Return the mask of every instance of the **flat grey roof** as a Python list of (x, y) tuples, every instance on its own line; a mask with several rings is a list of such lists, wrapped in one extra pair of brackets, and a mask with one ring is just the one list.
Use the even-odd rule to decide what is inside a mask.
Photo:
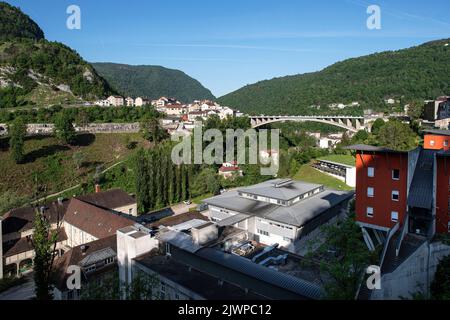
[(237, 214), (222, 220), (217, 223), (218, 226), (221, 227), (228, 226), (232, 226), (236, 224), (249, 218), (250, 216), (246, 214), (240, 213), (242, 214)]
[(326, 189), (326, 190), (303, 200), (291, 206), (286, 207), (250, 199), (244, 198), (239, 196), (237, 191), (231, 191), (203, 201), (209, 205), (214, 206), (241, 213), (253, 216), (257, 216), (281, 223), (298, 227), (304, 226), (307, 222), (323, 213), (329, 209), (348, 199), (354, 195), (353, 191), (346, 192)]
[(274, 180), (267, 181), (256, 185), (244, 188), (237, 190), (240, 192), (276, 199), (287, 201), (295, 198), (299, 196), (307, 193), (321, 187), (323, 185), (309, 183), (298, 181), (292, 181), (291, 183), (278, 187), (274, 185), (285, 182), (285, 180), (279, 179)]
[(423, 130), (422, 132), (427, 134), (431, 134), (440, 135), (450, 136), (450, 130), (444, 130), (434, 129), (431, 129), (427, 130)]
[(360, 144), (357, 144), (355, 145), (348, 146), (343, 148), (349, 150), (363, 151), (370, 152), (377, 152), (396, 153), (407, 153), (407, 151), (400, 151), (394, 150), (387, 148), (383, 147), (375, 146)]

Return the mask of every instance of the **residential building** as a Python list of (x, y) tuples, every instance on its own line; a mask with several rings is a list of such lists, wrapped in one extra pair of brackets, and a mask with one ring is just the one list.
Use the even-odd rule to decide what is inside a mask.
[(143, 105), (147, 105), (149, 104), (149, 100), (141, 97), (137, 97), (134, 102), (135, 106), (140, 107), (145, 106)]
[(123, 106), (124, 104), (124, 98), (120, 96), (111, 96), (106, 100), (108, 100), (111, 106)]
[(193, 112), (189, 112), (188, 117), (188, 121), (189, 121), (193, 122), (198, 120), (199, 119), (206, 120), (208, 116), (207, 112), (203, 111), (191, 111)]
[(354, 192), (345, 192), (327, 189), (322, 185), (309, 183), (287, 179), (275, 179), (252, 186), (224, 193), (218, 196), (203, 201), (208, 205), (211, 220), (221, 226), (235, 226), (246, 231), (249, 237), (265, 245), (272, 245), (277, 244), (293, 253), (300, 249), (300, 240), (315, 231), (315, 229), (340, 215), (346, 208), (347, 203), (353, 196)]
[[(78, 300), (82, 298), (83, 291), (97, 288), (102, 286), (102, 282), (117, 277), (117, 238), (115, 233), (113, 235), (81, 245), (72, 248), (63, 254), (60, 258), (56, 260), (55, 266), (54, 291), (54, 300)], [(81, 272), (81, 289), (69, 289), (67, 283), (69, 276), (74, 272), (68, 269), (74, 266), (79, 267)]]
[(103, 107), (107, 107), (111, 106), (111, 104), (109, 100), (105, 99), (106, 100), (100, 100), (95, 102), (95, 105)]
[(424, 113), (423, 118), (429, 121), (434, 121), (446, 119), (450, 118), (450, 96), (442, 96), (444, 97), (439, 97), (435, 100), (425, 101)]
[(425, 149), (436, 150), (441, 150), (448, 151), (450, 148), (450, 131), (448, 130), (425, 130), (424, 133), (425, 133), (424, 138), (424, 147)]
[(34, 251), (32, 240), (34, 230), (33, 226), (36, 213), (36, 210), (40, 210), (50, 223), (53, 230), (58, 230), (58, 240), (55, 252), (55, 256), (61, 256), (71, 248), (114, 235), (116, 230), (135, 223), (135, 218), (131, 213), (136, 212), (136, 201), (121, 190), (111, 190), (72, 198), (68, 200), (61, 199), (38, 208), (32, 207), (26, 207), (11, 210), (4, 215), (0, 222), (1, 226), (0, 240), (1, 246), (0, 270), (3, 269), (0, 279), (5, 274), (18, 276), (31, 270)]
[(180, 104), (171, 104), (165, 106), (164, 111), (167, 115), (171, 115), (180, 116), (186, 113), (187, 112), (187, 108), (184, 105)]
[[(450, 247), (440, 242), (436, 236), (440, 234), (450, 234), (450, 174), (447, 163), (450, 156), (446, 141), (450, 135), (450, 131), (428, 130), (425, 134), (425, 145), (410, 151), (396, 151), (381, 147), (362, 145), (348, 147), (356, 152), (356, 221), (361, 226), (368, 249), (373, 250), (380, 245), (383, 249), (380, 258), (383, 291), (374, 294), (373, 299), (398, 299), (400, 294), (406, 297), (419, 290), (428, 293), (430, 280), (442, 255), (450, 253)], [(426, 258), (428, 262), (427, 266), (423, 263)]]
[(242, 176), (243, 175), (243, 171), (242, 170), (238, 165), (236, 161), (232, 161), (234, 162), (230, 162), (222, 163), (224, 164), (220, 167), (218, 172), (219, 176), (221, 176), (225, 179), (231, 179), (238, 176)]
[(106, 209), (78, 199), (73, 197), (70, 202), (66, 211), (63, 224), (68, 237), (67, 241), (68, 247), (73, 247), (114, 235), (116, 230), (134, 224), (134, 221), (124, 216), (113, 213), (110, 209)]
[(135, 102), (133, 98), (129, 97), (128, 97), (125, 99), (125, 103), (127, 107), (130, 107), (135, 106)]

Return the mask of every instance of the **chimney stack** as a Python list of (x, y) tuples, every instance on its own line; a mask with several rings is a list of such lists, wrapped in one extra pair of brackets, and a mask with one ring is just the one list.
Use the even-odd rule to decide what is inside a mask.
[(101, 189), (99, 184), (96, 184), (95, 187), (95, 193), (100, 193)]

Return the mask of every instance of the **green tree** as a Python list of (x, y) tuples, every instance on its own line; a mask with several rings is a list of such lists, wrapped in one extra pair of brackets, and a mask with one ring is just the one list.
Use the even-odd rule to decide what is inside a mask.
[(361, 228), (355, 223), (353, 215), (335, 225), (329, 225), (322, 227), (325, 241), (320, 245), (316, 251), (309, 250), (308, 257), (320, 257), (320, 271), (324, 273), (325, 277), (330, 279), (324, 286), (328, 299), (353, 300), (355, 296), (362, 279), (361, 278), (365, 271), (372, 261), (373, 257), (364, 242)]
[(381, 118), (379, 118), (375, 120), (372, 126), (371, 133), (377, 135), (382, 127), (385, 125), (385, 121)]
[(221, 185), (214, 169), (210, 168), (205, 168), (198, 174), (194, 180), (191, 192), (193, 196), (199, 196), (203, 195), (207, 193), (215, 194), (219, 193)]
[(377, 136), (378, 144), (385, 147), (393, 149), (393, 150), (406, 151), (410, 150), (416, 146), (416, 135), (411, 129), (408, 125), (396, 120), (389, 120), (380, 130)]
[(409, 104), (407, 115), (413, 120), (417, 120), (421, 118), (424, 112), (424, 106), (425, 108), (423, 101), (414, 101), (410, 103)]
[(57, 138), (61, 141), (66, 144), (70, 144), (74, 143), (76, 134), (73, 125), (73, 119), (68, 113), (63, 111), (56, 117), (55, 122), (55, 133)]
[[(32, 241), (35, 253), (34, 262), (34, 272), (35, 292), (37, 300), (49, 300), (53, 299), (53, 292), (52, 278), (54, 271), (54, 261), (55, 257), (54, 253), (56, 249), (58, 234), (60, 227), (60, 221), (57, 221), (57, 225), (56, 229), (52, 229), (51, 224), (48, 219), (42, 211), (36, 208), (34, 223), (34, 229), (32, 237)], [(59, 211), (59, 207), (56, 209)]]
[(143, 136), (148, 141), (156, 143), (161, 141), (167, 138), (168, 136), (167, 132), (162, 127), (159, 122), (158, 118), (154, 117), (150, 117), (146, 116), (141, 121), (140, 125)]
[(84, 155), (81, 151), (78, 151), (73, 154), (72, 158), (74, 162), (74, 163), (78, 170), (81, 168), (85, 160), (85, 156)]
[(25, 157), (24, 154), (24, 141), (26, 134), (27, 130), (27, 126), (22, 117), (19, 117), (15, 119), (10, 128), (10, 140), (11, 156), (14, 161), (18, 164), (23, 162)]

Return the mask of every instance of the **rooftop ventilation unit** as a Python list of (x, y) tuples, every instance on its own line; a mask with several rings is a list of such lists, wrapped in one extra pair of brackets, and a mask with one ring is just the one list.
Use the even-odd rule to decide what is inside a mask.
[(274, 183), (275, 188), (279, 188), (288, 186), (292, 184), (293, 182), (293, 180), (291, 179), (285, 179), (278, 181)]

